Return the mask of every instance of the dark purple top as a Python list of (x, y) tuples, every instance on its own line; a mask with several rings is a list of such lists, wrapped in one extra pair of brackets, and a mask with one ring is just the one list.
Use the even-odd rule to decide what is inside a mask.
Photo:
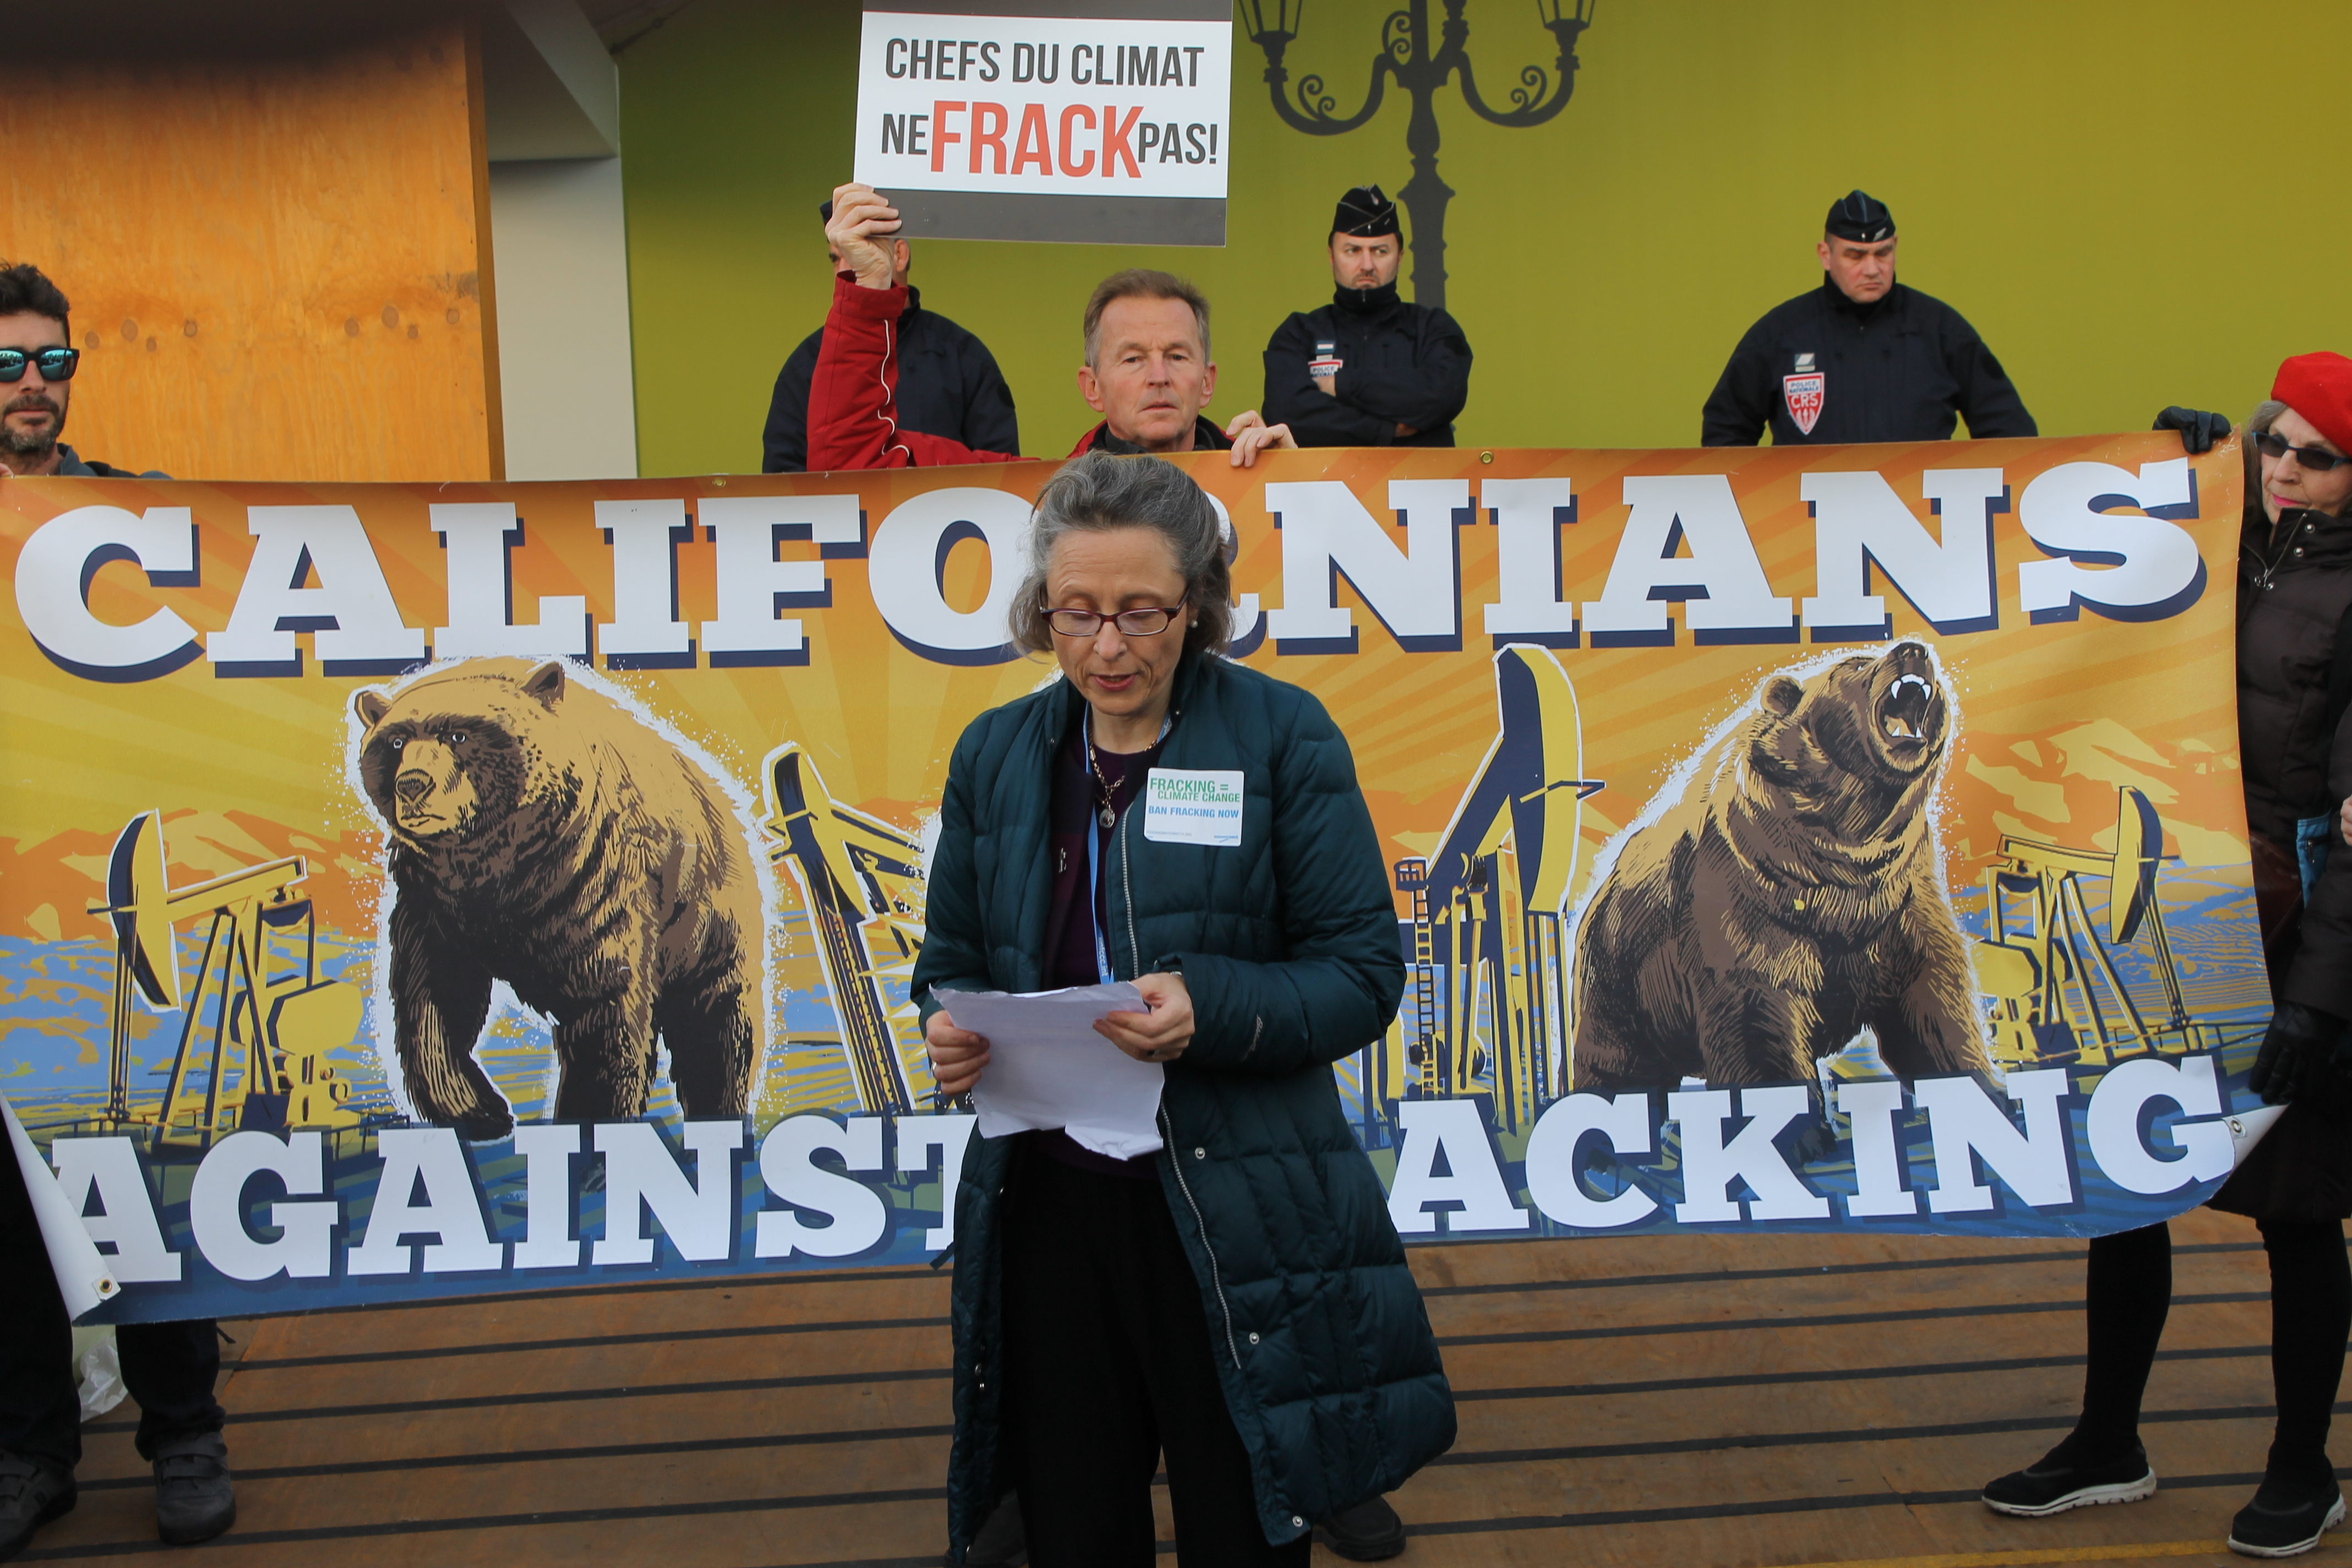
[[(1107, 920), (1107, 903), (1100, 889), (1090, 899), (1087, 834), (1095, 833), (1105, 879), (1112, 873), (1116, 826), (1106, 827), (1098, 820), (1104, 792), (1088, 767), (1083, 726), (1074, 727), (1055, 756), (1052, 782), (1049, 843), (1054, 867), (1053, 898), (1046, 931), (1045, 985), (1050, 989), (1095, 984), (1100, 978), (1096, 949), (1097, 923)], [(1124, 1161), (1085, 1149), (1062, 1131), (1025, 1133), (1041, 1153), (1082, 1169), (1139, 1180), (1157, 1180), (1152, 1154)], [(1102, 782), (1110, 785), (1110, 805), (1120, 817), (1141, 793), (1146, 775), (1157, 761), (1161, 747), (1158, 743), (1139, 753), (1117, 753), (1095, 748)]]

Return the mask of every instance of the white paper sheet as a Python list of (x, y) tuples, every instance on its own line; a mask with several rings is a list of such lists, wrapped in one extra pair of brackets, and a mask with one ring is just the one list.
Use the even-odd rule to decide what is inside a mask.
[(5, 1120), (5, 1135), (12, 1145), (70, 1320), (77, 1319), (118, 1293), (121, 1288), (79, 1216), (72, 1212), (49, 1167), (23, 1130), (5, 1095), (0, 1095), (0, 1120)]
[(1122, 982), (1035, 994), (935, 992), (956, 1026), (989, 1038), (992, 1059), (971, 1094), (982, 1137), (999, 1137), (1027, 1130), (1063, 1130), (1081, 1146), (1114, 1158), (1128, 1159), (1157, 1152), (1163, 1144), (1155, 1123), (1165, 1078), (1161, 1065), (1137, 1061), (1093, 1029), (1095, 1021), (1109, 1013), (1147, 1011), (1135, 984)]

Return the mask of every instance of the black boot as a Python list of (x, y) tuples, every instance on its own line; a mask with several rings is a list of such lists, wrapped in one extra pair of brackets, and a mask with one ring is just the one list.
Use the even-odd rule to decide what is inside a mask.
[(1406, 1547), (1406, 1526), (1383, 1497), (1376, 1497), (1344, 1510), (1318, 1524), (1316, 1535), (1329, 1550), (1348, 1560), (1360, 1562), (1384, 1561), (1401, 1554)]
[(1007, 1493), (980, 1529), (966, 1553), (963, 1568), (1022, 1568), (1028, 1563), (1024, 1522), (1016, 1493)]

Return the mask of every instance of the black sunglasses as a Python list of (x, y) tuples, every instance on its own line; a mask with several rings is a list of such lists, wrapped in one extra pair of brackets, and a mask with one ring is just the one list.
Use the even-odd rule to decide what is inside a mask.
[(80, 351), (68, 347), (49, 347), (28, 353), (23, 350), (0, 348), (0, 384), (15, 383), (23, 379), (27, 363), (37, 364), (46, 382), (59, 383), (70, 380), (78, 366)]
[(2303, 468), (2315, 473), (2326, 473), (2344, 463), (2352, 462), (2352, 458), (2320, 448), (2291, 446), (2282, 437), (2271, 431), (2256, 433), (2254, 439), (2258, 450), (2264, 456), (2276, 459), (2293, 452)]

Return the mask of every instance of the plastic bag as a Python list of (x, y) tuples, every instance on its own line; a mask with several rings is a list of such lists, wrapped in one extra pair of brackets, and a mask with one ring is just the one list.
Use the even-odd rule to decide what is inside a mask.
[(111, 1325), (74, 1328), (74, 1363), (78, 1379), (81, 1420), (86, 1423), (110, 1411), (128, 1395), (121, 1375), (115, 1331)]

